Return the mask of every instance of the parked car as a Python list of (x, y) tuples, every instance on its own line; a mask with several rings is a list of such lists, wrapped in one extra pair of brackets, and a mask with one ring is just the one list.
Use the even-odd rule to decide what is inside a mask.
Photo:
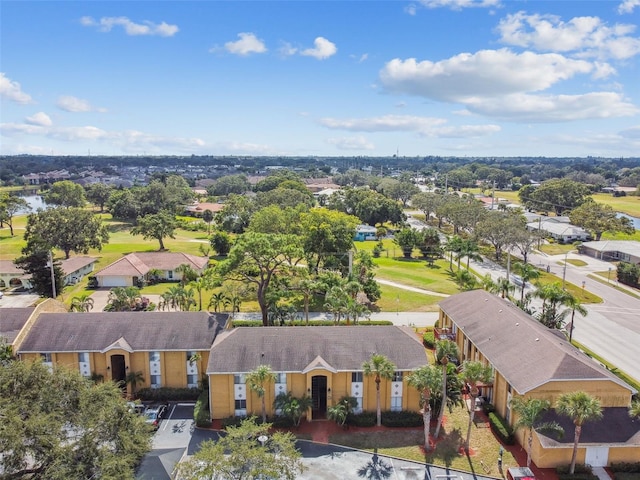
[(167, 412), (168, 408), (168, 404), (161, 404), (157, 405), (150, 406), (144, 411), (144, 415), (146, 423), (153, 426), (154, 430), (156, 430), (159, 428), (161, 420), (163, 419)]
[(145, 406), (141, 403), (133, 402), (128, 400), (127, 405), (128, 407), (130, 412), (139, 414), (139, 416), (143, 414), (145, 410)]

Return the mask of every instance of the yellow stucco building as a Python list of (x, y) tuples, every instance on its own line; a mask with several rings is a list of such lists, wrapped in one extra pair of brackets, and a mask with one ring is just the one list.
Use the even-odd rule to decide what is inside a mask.
[[(476, 290), (455, 295), (440, 302), (440, 315), (436, 334), (441, 338), (449, 338), (457, 343), (462, 361), (467, 360), (480, 361), (494, 368), (493, 382), (481, 386), (481, 396), (495, 406), (498, 413), (513, 426), (517, 419), (510, 409), (511, 399), (516, 397), (537, 398), (549, 401), (553, 406), (561, 394), (583, 391), (600, 400), (603, 410), (602, 420), (584, 423), (577, 462), (597, 466), (607, 466), (613, 462), (636, 461), (640, 458), (640, 422), (630, 419), (627, 411), (636, 390), (569, 343), (562, 331), (549, 329), (510, 302), (483, 290)], [(551, 409), (541, 421), (555, 420), (566, 430), (563, 439), (558, 440), (535, 432), (532, 459), (538, 467), (545, 468), (569, 464), (572, 452), (574, 425), (568, 417), (561, 417)], [(525, 433), (521, 428), (516, 435), (521, 445), (525, 444)]]
[(182, 388), (197, 387), (205, 372), (209, 357), (209, 350), (217, 334), (225, 327), (227, 314), (210, 314), (206, 312), (148, 312), (52, 313), (43, 312), (32, 316), (14, 346), (14, 351), (21, 360), (39, 359), (52, 367), (63, 365), (69, 368), (76, 369), (84, 376), (121, 382), (129, 394), (133, 387), (125, 383), (128, 373), (141, 373), (142, 381), (136, 388), (149, 387), (153, 388), (166, 387)]
[(268, 387), (265, 398), (269, 415), (274, 414), (273, 401), (278, 394), (290, 392), (295, 397), (310, 396), (314, 405), (307, 414), (307, 420), (326, 418), (327, 408), (335, 404), (344, 396), (354, 396), (358, 402), (357, 411), (376, 411), (376, 386), (374, 378), (364, 375), (362, 365), (374, 354), (385, 355), (396, 367), (394, 378), (381, 381), (381, 410), (419, 410), (419, 394), (403, 381), (407, 373), (426, 364), (427, 360), (425, 349), (412, 329), (390, 326), (341, 326), (337, 327), (292, 327), (238, 328), (221, 333), (216, 339), (211, 349), (207, 371), (209, 377), (211, 418), (219, 419), (231, 416), (260, 415), (261, 401), (246, 384), (246, 375), (260, 365), (268, 365), (276, 375), (276, 381)]

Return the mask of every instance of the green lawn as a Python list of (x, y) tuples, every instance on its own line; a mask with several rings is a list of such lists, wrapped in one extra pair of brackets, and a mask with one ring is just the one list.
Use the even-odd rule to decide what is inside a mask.
[[(475, 471), (478, 475), (500, 477), (496, 463), (501, 445), (489, 429), (480, 424), (472, 426), (471, 441), (471, 447), (472, 455), (468, 456), (460, 451), (460, 444), (465, 441), (469, 417), (465, 408), (457, 408), (451, 413), (447, 412), (442, 432), (434, 450), (426, 455), (421, 447), (424, 441), (422, 429), (399, 429), (395, 430), (350, 432), (330, 435), (329, 442), (369, 451), (376, 450), (380, 454), (421, 462), (425, 462), (448, 467), (465, 471)], [(503, 456), (503, 471), (518, 465), (515, 459), (509, 451), (505, 449)], [(434, 429), (432, 424), (432, 434)]]

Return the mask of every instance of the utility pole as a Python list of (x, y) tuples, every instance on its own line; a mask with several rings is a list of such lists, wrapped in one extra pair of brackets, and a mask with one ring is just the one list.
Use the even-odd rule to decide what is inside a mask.
[(53, 299), (57, 298), (56, 292), (55, 275), (53, 259), (51, 250), (48, 251), (49, 259), (49, 265), (51, 274), (51, 278)]
[(495, 190), (495, 181), (494, 179), (492, 186), (491, 206), (491, 210), (492, 212), (494, 208)]
[(354, 251), (350, 250), (348, 252), (348, 262), (349, 260), (348, 267), (348, 271), (350, 276), (352, 275), (353, 271), (353, 252)]

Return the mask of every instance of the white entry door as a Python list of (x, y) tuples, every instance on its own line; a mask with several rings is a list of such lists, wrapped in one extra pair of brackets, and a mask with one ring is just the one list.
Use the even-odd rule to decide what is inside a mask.
[(599, 446), (597, 447), (586, 447), (585, 463), (594, 467), (606, 467), (608, 463), (608, 459), (609, 447), (603, 447)]

